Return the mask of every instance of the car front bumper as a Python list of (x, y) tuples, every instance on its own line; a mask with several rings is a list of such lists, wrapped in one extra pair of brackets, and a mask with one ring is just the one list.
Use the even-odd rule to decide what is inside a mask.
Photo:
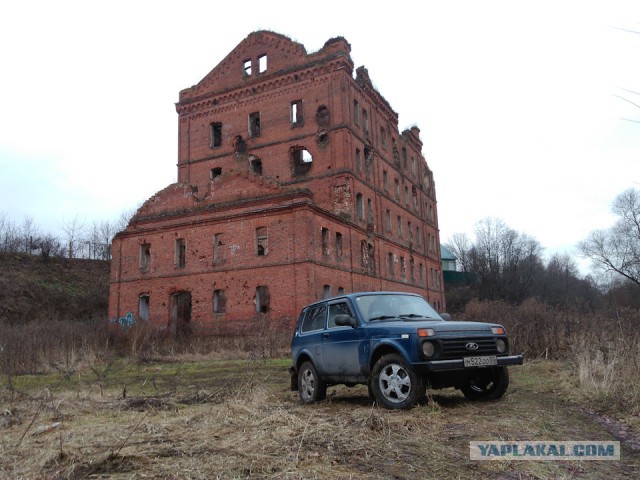
[(517, 365), (523, 365), (524, 357), (521, 353), (520, 355), (502, 356), (497, 356), (497, 365), (473, 367), (465, 367), (463, 358), (454, 359), (436, 360), (422, 362), (414, 366), (418, 369), (431, 372), (454, 370), (465, 370), (483, 368), (493, 368), (502, 366)]

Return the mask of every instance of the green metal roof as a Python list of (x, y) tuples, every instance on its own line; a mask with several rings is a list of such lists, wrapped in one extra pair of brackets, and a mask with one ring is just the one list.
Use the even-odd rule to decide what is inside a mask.
[(458, 258), (449, 250), (443, 245), (441, 245), (441, 260), (446, 261), (454, 260), (454, 262)]

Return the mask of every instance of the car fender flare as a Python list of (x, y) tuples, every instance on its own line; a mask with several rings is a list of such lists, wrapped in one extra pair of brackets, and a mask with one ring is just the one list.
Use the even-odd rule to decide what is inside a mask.
[(371, 346), (371, 353), (368, 364), (368, 375), (372, 372), (374, 366), (378, 359), (384, 355), (394, 353), (400, 355), (408, 365), (413, 364), (406, 351), (401, 344), (393, 339), (383, 339), (379, 342)]

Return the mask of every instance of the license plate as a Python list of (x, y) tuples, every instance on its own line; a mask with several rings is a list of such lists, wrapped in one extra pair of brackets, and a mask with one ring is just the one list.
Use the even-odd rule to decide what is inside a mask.
[(497, 356), (476, 356), (474, 357), (464, 357), (464, 367), (471, 367), (488, 366), (497, 365)]

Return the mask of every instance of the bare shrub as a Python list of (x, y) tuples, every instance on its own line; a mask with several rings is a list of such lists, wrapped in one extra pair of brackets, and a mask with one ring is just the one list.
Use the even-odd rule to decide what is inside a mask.
[(108, 337), (104, 322), (94, 321), (85, 323), (77, 322), (52, 321), (48, 322), (31, 322), (20, 324), (13, 324), (3, 323), (0, 332), (0, 366), (2, 373), (8, 376), (20, 374), (35, 373), (43, 373), (55, 370), (59, 370), (67, 372), (73, 371), (89, 357), (99, 356), (100, 352), (104, 353), (108, 346)]

